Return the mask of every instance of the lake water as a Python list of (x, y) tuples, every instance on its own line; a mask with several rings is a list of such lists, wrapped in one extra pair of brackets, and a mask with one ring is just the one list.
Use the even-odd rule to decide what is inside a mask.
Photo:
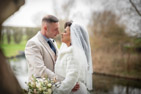
[[(93, 77), (93, 84), (94, 90), (89, 93), (94, 94), (141, 94), (141, 81), (131, 80), (124, 79), (112, 77), (107, 76), (97, 75), (94, 74)], [(28, 69), (27, 68), (27, 64), (25, 58), (26, 57), (17, 57), (19, 58), (10, 59), (9, 62), (10, 60), (10, 65), (16, 76), (21, 86), (21, 87), (26, 89), (27, 87), (25, 83), (26, 81), (27, 83), (27, 76), (28, 78), (27, 73)]]

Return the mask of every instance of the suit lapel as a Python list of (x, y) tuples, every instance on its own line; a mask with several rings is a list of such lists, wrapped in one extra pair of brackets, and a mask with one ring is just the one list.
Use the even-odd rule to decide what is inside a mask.
[(38, 32), (38, 36), (37, 34), (39, 40), (47, 50), (49, 53), (53, 61), (55, 62), (56, 58), (55, 60), (55, 54), (52, 49), (51, 49), (49, 45), (43, 37), (40, 32)]

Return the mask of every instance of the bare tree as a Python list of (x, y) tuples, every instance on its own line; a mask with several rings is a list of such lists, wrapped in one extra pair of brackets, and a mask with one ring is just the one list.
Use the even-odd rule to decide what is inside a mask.
[(141, 34), (141, 25), (140, 27), (141, 17), (140, 15), (141, 11), (141, 0), (131, 0), (133, 1), (129, 0), (103, 0), (101, 1), (103, 8), (104, 6), (104, 10), (108, 10), (112, 11), (118, 15), (122, 16), (121, 17), (121, 22), (127, 25), (125, 26), (127, 27), (126, 30), (129, 34), (133, 35), (137, 35)]
[(64, 13), (66, 18), (68, 18), (70, 14), (72, 6), (73, 7), (74, 7), (75, 1), (76, 0), (66, 0), (66, 2), (62, 5), (62, 9)]
[(14, 27), (12, 28), (13, 30), (13, 38), (15, 43), (18, 44), (22, 41), (23, 35), (23, 33), (20, 27)]
[(58, 17), (60, 16), (58, 12), (59, 11), (61, 10), (58, 10), (58, 6), (59, 7), (57, 3), (57, 0), (52, 0), (53, 4), (53, 7), (55, 15)]
[[(104, 11), (102, 12), (97, 12), (93, 13), (91, 21), (92, 22), (89, 27), (90, 27), (92, 32), (91, 36), (92, 34), (91, 40), (93, 40), (92, 44), (93, 44), (99, 48), (101, 48), (101, 50), (107, 50), (112, 48), (121, 49), (121, 48), (123, 45), (127, 40), (127, 34), (125, 32), (125, 28), (124, 24), (119, 24), (118, 22), (120, 19), (120, 17), (119, 17), (110, 11)], [(94, 44), (98, 42), (95, 41), (99, 41), (98, 44)], [(118, 48), (115, 47), (119, 47), (118, 46), (120, 45), (120, 47)], [(97, 38), (97, 39), (94, 38), (98, 37)]]
[[(60, 3), (58, 0), (54, 0), (52, 1), (54, 6), (53, 8), (54, 8), (55, 15), (60, 18), (62, 17), (66, 19), (68, 19), (69, 16), (71, 12), (72, 6), (73, 8), (76, 2), (74, 1), (76, 0), (65, 0)], [(56, 4), (59, 3), (61, 4)], [(60, 5), (60, 6), (59, 7), (59, 5)]]
[[(141, 15), (141, 13), (137, 7), (137, 5), (131, 0), (129, 0), (129, 1), (134, 8), (136, 12), (137, 12), (140, 17)], [(138, 4), (140, 4), (141, 6), (141, 0), (140, 0)], [(135, 1), (136, 0), (134, 0), (134, 1)]]
[(8, 30), (6, 32), (7, 39), (7, 43), (10, 44), (11, 40), (11, 29), (9, 27)]

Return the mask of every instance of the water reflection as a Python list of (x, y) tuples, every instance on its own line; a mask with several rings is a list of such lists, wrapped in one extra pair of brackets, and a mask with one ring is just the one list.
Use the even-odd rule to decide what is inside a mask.
[(27, 75), (27, 70), (28, 72), (27, 68), (27, 64), (24, 56), (21, 56), (21, 57), (10, 59), (10, 65), (12, 69), (16, 75)]
[[(90, 92), (92, 93), (90, 94), (141, 94), (141, 81), (129, 80), (125, 79), (117, 78), (106, 76), (105, 76), (94, 74), (93, 77), (93, 81), (94, 85), (93, 83), (94, 90)], [(27, 88), (25, 83), (27, 80), (27, 73), (28, 69), (27, 68), (27, 64), (25, 58), (26, 57), (17, 57), (19, 58), (10, 59), (9, 62), (10, 60), (10, 65), (12, 69), (16, 75), (17, 78), (21, 86), (26, 89)]]
[(118, 78), (111, 77), (99, 75), (93, 75), (94, 87), (94, 92), (91, 94), (141, 94), (141, 81), (130, 80)]
[(20, 57), (9, 59), (10, 65), (12, 69), (16, 76), (16, 77), (18, 80), (22, 88), (26, 89), (27, 87), (25, 83), (26, 82), (28, 81), (28, 77), (27, 72), (28, 72), (26, 60), (24, 56), (20, 56)]

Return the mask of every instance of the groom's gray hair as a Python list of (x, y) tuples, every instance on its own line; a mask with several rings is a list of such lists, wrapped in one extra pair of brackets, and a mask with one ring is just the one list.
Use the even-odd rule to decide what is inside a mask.
[(43, 16), (42, 22), (53, 23), (59, 22), (58, 18), (52, 15), (48, 15), (44, 17)]

